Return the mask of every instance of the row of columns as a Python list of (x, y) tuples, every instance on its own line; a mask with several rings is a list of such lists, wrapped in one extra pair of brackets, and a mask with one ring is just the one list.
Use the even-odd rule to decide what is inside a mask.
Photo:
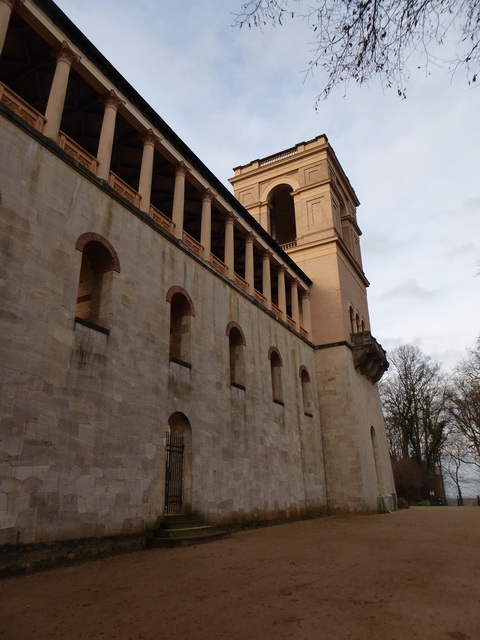
[[(44, 135), (56, 141), (59, 135), (71, 67), (81, 59), (64, 40), (56, 52), (57, 62), (46, 108)], [(103, 99), (104, 111), (97, 152), (97, 177), (103, 180), (109, 179), (117, 112), (126, 103), (111, 89)], [(150, 206), (155, 146), (161, 143), (161, 138), (150, 128), (143, 137), (143, 148), (138, 191), (140, 198), (140, 209), (148, 214)], [(185, 181), (190, 168), (182, 161), (176, 166), (173, 200), (172, 218), (175, 236), (181, 240), (183, 236), (185, 192)], [(204, 249), (204, 257), (210, 262), (211, 250), (211, 227), (212, 203), (216, 195), (208, 188), (202, 195), (201, 224), (201, 235), (200, 242)], [(225, 236), (224, 259), (229, 279), (234, 279), (234, 228), (237, 217), (232, 210), (225, 216)], [(247, 232), (245, 236), (245, 277), (250, 295), (254, 296), (254, 232)], [(25, 0), (0, 0), (0, 56), (3, 47), (11, 14), (14, 7), (22, 4)], [(270, 264), (273, 253), (268, 249), (263, 253), (262, 273), (263, 295), (268, 309), (272, 309), (271, 282)], [(287, 317), (285, 267), (280, 265), (277, 270), (278, 305), (282, 320), (286, 321)], [(298, 281), (294, 278), (291, 282), (291, 296), (292, 318), (296, 329), (300, 330), (300, 318), (298, 300)], [(311, 334), (309, 290), (303, 290), (302, 295), (302, 312), (304, 329)]]
[[(202, 197), (201, 226), (201, 233), (200, 242), (204, 249), (204, 256), (208, 261), (211, 251), (211, 206), (215, 196), (211, 190), (207, 188)], [(227, 275), (230, 279), (234, 279), (234, 228), (237, 217), (232, 211), (225, 216), (225, 236), (224, 259), (227, 270)], [(255, 235), (252, 231), (245, 233), (245, 278), (248, 288), (248, 293), (253, 296), (255, 291), (254, 284), (254, 243)], [(266, 249), (263, 253), (262, 272), (262, 294), (266, 300), (267, 309), (272, 309), (271, 280), (271, 259), (273, 252)], [(277, 270), (278, 307), (281, 313), (281, 319), (287, 321), (287, 305), (285, 267), (281, 264)], [(291, 298), (292, 316), (296, 329), (300, 329), (300, 313), (298, 301), (298, 280), (291, 279)], [(302, 295), (302, 313), (303, 327), (310, 335), (311, 331), (310, 312), (310, 300), (308, 290), (303, 290)], [(174, 207), (173, 220), (177, 226), (180, 221), (180, 215), (175, 216), (175, 205)], [(176, 225), (176, 234), (181, 238), (182, 228), (178, 231)], [(184, 182), (178, 181), (179, 189), (184, 188)], [(175, 184), (174, 204), (177, 188), (177, 178)], [(183, 167), (180, 173), (184, 174)]]
[(11, 14), (14, 8), (19, 6), (23, 4), (24, 0), (0, 0), (0, 55), (1, 55), (7, 32)]

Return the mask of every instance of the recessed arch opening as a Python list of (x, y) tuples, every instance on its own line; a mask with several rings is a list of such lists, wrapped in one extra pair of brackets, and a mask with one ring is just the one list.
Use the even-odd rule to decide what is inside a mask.
[(192, 444), (191, 425), (186, 415), (181, 412), (174, 412), (168, 419), (166, 431), (165, 496), (164, 511), (165, 515), (173, 515), (190, 512), (192, 497)]
[(85, 233), (77, 240), (76, 247), (82, 254), (76, 301), (75, 317), (106, 328), (109, 324), (109, 317), (113, 272), (120, 272), (120, 267), (117, 254), (109, 242), (99, 234)]
[(271, 373), (272, 395), (273, 401), (282, 404), (284, 399), (283, 396), (282, 371), (283, 363), (279, 351), (274, 347), (270, 347), (269, 354)]
[(191, 320), (195, 313), (192, 301), (188, 293), (182, 287), (176, 286), (169, 289), (166, 300), (170, 303), (170, 358), (179, 362), (189, 364), (191, 355)]
[(290, 243), (296, 240), (297, 235), (294, 202), (292, 194), (292, 187), (287, 184), (282, 184), (275, 187), (269, 194), (268, 199), (270, 215), (269, 217), (270, 235), (281, 245)]
[(229, 339), (229, 353), (230, 375), (230, 383), (235, 386), (245, 388), (245, 345), (246, 343), (244, 334), (240, 326), (235, 322), (229, 322), (226, 332)]

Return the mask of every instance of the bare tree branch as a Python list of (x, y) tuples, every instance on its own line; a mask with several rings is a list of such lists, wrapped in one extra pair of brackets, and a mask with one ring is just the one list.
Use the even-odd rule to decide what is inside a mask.
[[(480, 4), (475, 0), (250, 0), (242, 5), (239, 13), (235, 15), (234, 27), (263, 28), (267, 26), (281, 26), (287, 18), (304, 20), (312, 32), (312, 55), (304, 72), (308, 75), (319, 69), (326, 73), (327, 80), (316, 100), (316, 107), (320, 100), (326, 98), (334, 88), (343, 85), (346, 89), (351, 81), (361, 85), (378, 76), (385, 88), (395, 88), (399, 96), (404, 98), (409, 77), (408, 63), (413, 53), (419, 53), (423, 60), (423, 66), (428, 74), (431, 63), (444, 65), (452, 74), (463, 70), (470, 85), (477, 81), (480, 57)], [(456, 39), (455, 52), (442, 61), (436, 55), (437, 48), (445, 43), (451, 33)]]
[(394, 462), (402, 463), (397, 466), (403, 475), (418, 474), (418, 492), (427, 500), (438, 478), (441, 458), (447, 435), (448, 415), (446, 409), (446, 381), (439, 364), (424, 354), (416, 347), (405, 345), (393, 350), (389, 357), (391, 366), (387, 375), (380, 384), (380, 390), (384, 412), (391, 457)]
[(467, 462), (480, 468), (480, 337), (478, 337), (475, 349), (469, 349), (468, 355), (457, 367), (449, 390), (449, 410), (455, 429), (464, 439), (467, 444), (469, 458)]

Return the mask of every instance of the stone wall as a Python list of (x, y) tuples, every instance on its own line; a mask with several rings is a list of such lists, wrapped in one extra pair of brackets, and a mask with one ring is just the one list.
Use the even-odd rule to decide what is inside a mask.
[[(191, 425), (190, 508), (218, 522), (282, 517), (316, 512), (326, 505), (322, 443), (313, 348), (193, 254), (111, 193), (99, 180), (79, 169), (49, 143), (42, 143), (2, 115), (2, 229), (0, 263), (2, 304), (0, 418), (3, 457), (0, 463), (0, 544), (20, 544), (137, 533), (152, 528), (163, 515), (166, 425), (173, 412), (181, 412)], [(80, 235), (92, 232), (108, 240), (118, 256), (120, 272), (112, 272), (108, 334), (74, 321), (82, 253), (74, 247)], [(186, 290), (196, 310), (190, 326), (190, 368), (169, 359), (170, 305), (166, 296), (172, 285)], [(236, 321), (245, 334), (245, 390), (230, 384), (227, 324)], [(283, 405), (272, 401), (269, 350), (276, 346), (282, 358)], [(307, 368), (313, 384), (311, 416), (304, 414), (299, 367)]]
[[(378, 388), (352, 366), (352, 351), (345, 344), (327, 349), (319, 349), (316, 356), (324, 440), (329, 510), (360, 512), (366, 511), (377, 512), (379, 507), (378, 496), (384, 494), (395, 495), (395, 488), (388, 450)], [(377, 463), (375, 462), (374, 437), (378, 448)], [(371, 437), (373, 427), (375, 436)]]

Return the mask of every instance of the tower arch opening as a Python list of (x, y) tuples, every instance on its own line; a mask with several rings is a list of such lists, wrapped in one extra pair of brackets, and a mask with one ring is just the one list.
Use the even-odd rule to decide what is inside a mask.
[(281, 245), (287, 244), (295, 241), (297, 236), (294, 202), (292, 194), (292, 187), (287, 184), (282, 184), (275, 187), (270, 193), (268, 197), (269, 209), (269, 226), (270, 235)]

